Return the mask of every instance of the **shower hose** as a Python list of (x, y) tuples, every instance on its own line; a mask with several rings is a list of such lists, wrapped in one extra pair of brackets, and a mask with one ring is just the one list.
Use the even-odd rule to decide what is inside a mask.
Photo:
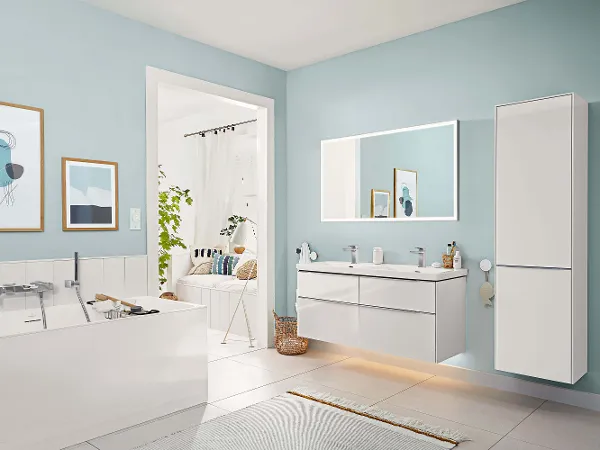
[(85, 303), (82, 298), (80, 293), (80, 289), (79, 286), (75, 286), (76, 293), (77, 297), (85, 315), (87, 322), (91, 322), (90, 319), (89, 314), (85, 305)]
[(45, 308), (43, 297), (43, 291), (38, 291), (38, 295), (40, 304), (41, 314), (42, 314), (43, 326), (44, 329), (47, 329), (47, 321), (46, 317)]

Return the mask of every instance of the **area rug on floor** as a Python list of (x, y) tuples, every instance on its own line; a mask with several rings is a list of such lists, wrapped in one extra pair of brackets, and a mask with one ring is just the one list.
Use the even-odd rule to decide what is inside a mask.
[(218, 417), (210, 421), (136, 448), (136, 450), (332, 450), (353, 450), (358, 449), (381, 450), (429, 450), (452, 449), (469, 438), (456, 431), (430, 426), (415, 419), (400, 417), (374, 407), (369, 407), (344, 399), (302, 388), (297, 388), (273, 399), (256, 404), (242, 410)]

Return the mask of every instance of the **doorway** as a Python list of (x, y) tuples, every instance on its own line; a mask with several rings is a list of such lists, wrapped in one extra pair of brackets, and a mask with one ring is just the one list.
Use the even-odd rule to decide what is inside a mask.
[[(160, 295), (159, 271), (159, 191), (158, 180), (160, 175), (159, 164), (169, 161), (172, 182), (174, 174), (182, 184), (193, 183), (194, 177), (178, 171), (172, 163), (184, 164), (190, 148), (200, 149), (201, 155), (210, 145), (213, 152), (223, 151), (215, 142), (216, 136), (209, 138), (194, 133), (216, 128), (240, 142), (250, 142), (240, 137), (254, 138), (255, 150), (253, 162), (249, 152), (237, 152), (228, 175), (234, 172), (236, 181), (240, 178), (240, 170), (254, 178), (245, 182), (254, 187), (241, 193), (232, 204), (224, 205), (214, 205), (205, 199), (201, 202), (222, 215), (232, 214), (250, 218), (256, 224), (252, 230), (256, 235), (256, 258), (261, 266), (258, 272), (256, 298), (249, 306), (255, 314), (253, 333), (259, 345), (273, 346), (273, 321), (271, 313), (274, 307), (275, 288), (274, 277), (274, 127), (274, 100), (264, 97), (152, 67), (147, 67), (146, 78), (147, 198), (146, 206), (148, 271), (148, 294), (154, 296)], [(209, 243), (201, 242), (203, 229), (215, 227), (214, 221), (202, 226), (200, 230), (188, 220), (183, 226), (184, 241), (190, 249)], [(172, 122), (169, 126), (170, 132), (185, 123), (186, 135), (192, 135), (177, 140), (168, 151), (174, 156), (165, 160), (164, 143), (165, 122)], [(176, 115), (192, 116), (197, 111), (193, 108), (213, 108), (211, 114), (203, 114), (208, 121), (202, 122), (202, 114), (191, 121), (184, 120)], [(166, 99), (178, 99), (168, 110), (172, 117), (165, 117), (164, 103)], [(240, 157), (242, 164), (253, 164), (253, 170), (240, 169)], [(191, 209), (185, 212), (190, 218), (195, 214)], [(234, 124), (247, 121), (235, 130)], [(177, 281), (172, 279), (170, 283), (171, 289)], [(244, 316), (240, 308), (236, 315)], [(181, 275), (175, 271), (174, 277)]]

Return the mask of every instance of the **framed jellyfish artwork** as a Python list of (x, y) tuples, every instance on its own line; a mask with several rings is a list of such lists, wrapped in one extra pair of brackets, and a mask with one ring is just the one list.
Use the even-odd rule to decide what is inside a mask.
[(417, 182), (418, 176), (417, 172), (418, 171), (394, 168), (394, 197), (395, 201), (394, 208), (394, 217), (399, 218), (412, 218), (417, 217), (418, 208), (417, 189)]
[(33, 107), (0, 102), (0, 232), (13, 231), (44, 231), (44, 113), (42, 109)]

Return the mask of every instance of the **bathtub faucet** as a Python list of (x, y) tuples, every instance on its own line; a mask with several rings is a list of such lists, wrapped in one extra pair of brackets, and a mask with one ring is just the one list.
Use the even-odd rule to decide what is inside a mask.
[(43, 297), (44, 299), (44, 292), (53, 291), (53, 284), (51, 283), (39, 281), (35, 281), (33, 284), (37, 287), (36, 291), (37, 290), (42, 318), (43, 324), (43, 328), (47, 330), (47, 324), (45, 308), (44, 302)]
[(5, 295), (25, 294), (33, 292), (36, 292), (39, 298), (41, 312), (43, 323), (43, 328), (47, 330), (47, 324), (45, 310), (45, 306), (43, 301), (43, 297), (45, 292), (53, 291), (54, 287), (52, 282), (35, 281), (28, 284), (23, 284), (19, 285), (12, 283), (13, 284), (0, 285), (0, 296)]

